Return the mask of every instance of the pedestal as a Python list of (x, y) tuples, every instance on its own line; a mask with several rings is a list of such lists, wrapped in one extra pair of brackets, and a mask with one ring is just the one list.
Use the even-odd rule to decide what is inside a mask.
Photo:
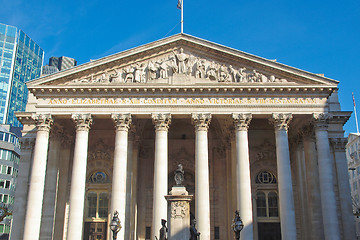
[(192, 200), (193, 196), (188, 194), (185, 187), (176, 186), (171, 189), (170, 195), (165, 196), (165, 197), (170, 205), (170, 219), (168, 225), (169, 230), (168, 237), (169, 240), (182, 240), (190, 238), (190, 203)]

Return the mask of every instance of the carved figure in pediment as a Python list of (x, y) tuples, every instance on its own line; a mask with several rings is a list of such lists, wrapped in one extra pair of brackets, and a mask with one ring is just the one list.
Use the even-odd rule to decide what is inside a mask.
[(205, 60), (201, 59), (198, 59), (196, 63), (195, 77), (198, 78), (205, 78)]
[(176, 73), (178, 71), (178, 67), (176, 61), (176, 57), (172, 55), (171, 54), (168, 58), (168, 65), (170, 69), (173, 72), (171, 73)]
[(240, 78), (240, 74), (239, 71), (233, 68), (232, 65), (229, 65), (230, 81), (235, 82), (239, 82)]
[(125, 76), (124, 81), (125, 83), (129, 83), (134, 82), (134, 72), (135, 68), (133, 66), (129, 66), (125, 68), (124, 69)]
[(268, 80), (267, 76), (263, 75), (265, 74), (260, 74), (261, 78), (261, 82), (265, 83), (269, 81)]
[(122, 71), (118, 70), (115, 69), (113, 74), (110, 74), (109, 78), (109, 82), (112, 83), (117, 83), (121, 82), (121, 72)]
[(187, 73), (187, 67), (186, 65), (189, 58), (189, 56), (183, 52), (183, 48), (180, 48), (179, 53), (175, 53), (173, 50), (173, 52), (176, 58), (178, 67), (178, 73), (182, 73), (183, 74)]
[(247, 75), (245, 71), (247, 69), (244, 67), (239, 69), (239, 73), (240, 77), (239, 82), (246, 82), (247, 80)]
[(139, 83), (144, 81), (143, 79), (145, 67), (143, 63), (141, 64), (136, 64), (134, 67), (134, 82)]
[(212, 62), (209, 66), (207, 72), (207, 76), (210, 80), (214, 81), (218, 79), (218, 68), (216, 63), (214, 62)]
[(165, 62), (167, 61), (163, 61), (158, 63), (159, 67), (159, 70), (160, 78), (168, 78), (168, 69), (169, 67), (167, 63)]
[(107, 76), (106, 78), (106, 73), (102, 73), (100, 76), (100, 77), (97, 81), (97, 82), (102, 83), (104, 83), (108, 81)]
[(254, 82), (260, 82), (261, 77), (259, 73), (255, 70), (253, 70), (252, 74), (249, 75), (249, 77), (248, 81), (253, 83)]
[(228, 70), (228, 67), (227, 69), (226, 64), (225, 66), (224, 64), (220, 66), (219, 73), (219, 80), (217, 81), (222, 82), (228, 82), (230, 77)]
[(157, 78), (157, 71), (158, 69), (156, 65), (151, 61), (148, 63), (148, 67), (149, 79), (152, 80), (153, 80)]

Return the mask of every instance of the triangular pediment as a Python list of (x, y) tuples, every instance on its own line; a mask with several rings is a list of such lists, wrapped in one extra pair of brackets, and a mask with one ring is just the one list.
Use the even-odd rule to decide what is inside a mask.
[(239, 51), (185, 34), (179, 34), (97, 60), (86, 63), (68, 70), (34, 80), (28, 83), (28, 86), (34, 88), (44, 86), (68, 86), (101, 85), (126, 86), (134, 84), (143, 85), (163, 84), (176, 85), (260, 85), (291, 85), (313, 85), (336, 86), (338, 82), (324, 77), (284, 65), (276, 62)]

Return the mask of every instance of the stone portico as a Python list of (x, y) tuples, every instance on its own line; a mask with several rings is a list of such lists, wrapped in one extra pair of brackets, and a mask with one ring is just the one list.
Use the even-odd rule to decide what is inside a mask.
[(26, 112), (16, 114), (24, 126), (22, 154), (16, 195), (13, 228), (12, 239), (72, 239), (112, 239), (108, 224), (114, 211), (118, 211), (122, 226), (117, 239), (158, 239), (162, 219), (169, 219), (169, 207), (165, 197), (174, 185), (173, 175), (179, 163), (183, 165), (185, 173), (184, 187), (193, 197), (190, 207), (191, 216), (196, 218), (201, 240), (220, 239), (232, 239), (231, 224), (237, 208), (245, 225), (240, 239), (264, 239), (265, 235), (285, 239), (351, 239), (355, 236), (349, 187), (344, 178), (346, 167), (343, 140), (343, 127), (351, 113), (341, 111), (337, 96), (337, 81), (184, 34), (179, 34), (95, 61), (27, 83), (30, 94)]

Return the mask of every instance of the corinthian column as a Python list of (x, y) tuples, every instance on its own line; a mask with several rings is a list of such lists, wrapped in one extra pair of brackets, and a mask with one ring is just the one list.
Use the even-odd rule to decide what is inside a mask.
[(92, 121), (91, 114), (73, 114), (72, 118), (75, 123), (76, 127), (76, 134), (74, 154), (73, 163), (71, 184), (70, 191), (70, 199), (69, 206), (70, 204), (67, 236), (67, 240), (77, 240), (82, 239), (83, 227), (83, 217), (85, 194), (86, 173), (88, 146), (88, 137), (89, 131)]
[(321, 114), (313, 114), (314, 121), (315, 127), (315, 132), (318, 156), (319, 174), (320, 191), (321, 199), (324, 230), (325, 239), (340, 239), (339, 221), (338, 220), (336, 205), (336, 199), (334, 187), (334, 178), (332, 162), (329, 143), (328, 133), (327, 129), (329, 116), (323, 113)]
[(274, 126), (275, 130), (276, 146), (277, 164), (278, 184), (280, 211), (281, 231), (282, 239), (296, 239), (296, 228), (295, 215), (293, 195), (292, 183), (291, 170), (289, 150), (288, 137), (287, 132), (289, 123), (293, 117), (291, 113), (286, 114), (280, 113), (278, 114), (272, 114), (270, 121)]
[(201, 233), (200, 238), (202, 240), (210, 240), (210, 210), (209, 179), (208, 152), (208, 138), (207, 134), (210, 122), (211, 122), (211, 113), (201, 113), (199, 114), (192, 114), (192, 121), (195, 127), (195, 202), (195, 215), (198, 225), (198, 231)]
[(153, 221), (152, 219), (153, 232), (152, 236), (156, 236), (160, 240), (159, 232), (161, 225), (161, 219), (167, 219), (167, 201), (164, 196), (168, 194), (168, 129), (171, 122), (171, 117), (170, 113), (152, 114), (152, 119), (155, 126), (156, 135), (155, 144), (155, 151), (154, 174), (153, 201)]
[(31, 117), (36, 121), (37, 132), (31, 174), (29, 191), (27, 204), (26, 211), (24, 231), (23, 240), (39, 240), (41, 220), (43, 199), (44, 193), (45, 178), (47, 159), (47, 155), (49, 139), (49, 132), (53, 121), (50, 114), (38, 114)]
[(242, 230), (240, 238), (246, 240), (253, 240), (253, 220), (252, 209), (251, 186), (250, 168), (249, 159), (248, 136), (248, 128), (252, 117), (252, 113), (238, 114), (233, 113), (232, 115), (234, 122), (235, 130), (236, 152), (236, 172), (237, 182), (236, 180), (237, 188), (237, 208), (239, 209), (241, 218), (242, 218), (243, 222), (246, 227)]
[[(124, 223), (126, 222), (125, 216), (126, 204), (126, 185), (127, 172), (128, 140), (128, 132), (131, 122), (131, 114), (112, 114), (111, 117), (115, 123), (116, 127), (115, 145), (114, 156), (113, 171), (111, 203), (111, 214), (118, 210), (119, 215), (119, 219), (123, 226), (128, 226)], [(118, 235), (118, 239), (123, 240), (125, 239), (125, 229), (121, 230)]]

